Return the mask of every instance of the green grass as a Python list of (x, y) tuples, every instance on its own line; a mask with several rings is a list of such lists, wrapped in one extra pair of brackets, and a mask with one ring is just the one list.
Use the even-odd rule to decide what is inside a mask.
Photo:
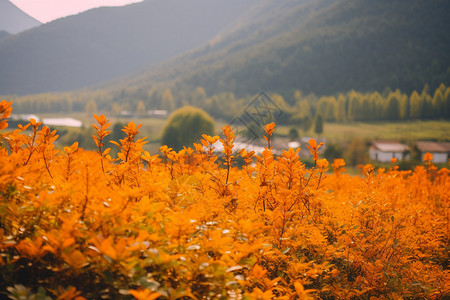
[[(360, 123), (326, 123), (324, 127), (324, 132), (318, 136), (327, 138), (330, 142), (349, 141), (355, 139), (379, 140), (384, 139), (404, 141), (425, 140), (432, 140), (441, 141), (450, 140), (450, 121), (410, 121), (412, 122)], [(289, 126), (280, 126), (277, 131), (279, 135), (287, 136), (290, 128)], [(300, 136), (317, 136), (312, 130), (305, 132), (299, 130)]]

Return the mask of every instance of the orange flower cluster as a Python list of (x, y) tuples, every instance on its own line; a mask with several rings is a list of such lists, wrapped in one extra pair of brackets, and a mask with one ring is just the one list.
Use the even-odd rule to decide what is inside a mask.
[[(450, 181), (449, 169), (437, 169), (430, 163), (411, 172), (375, 169), (371, 165), (364, 166), (362, 175), (352, 177), (344, 173), (345, 161), (336, 159), (333, 164), (334, 173), (327, 173), (328, 162), (318, 157), (319, 144), (311, 140), (308, 146), (316, 162), (309, 170), (299, 159), (299, 149), (288, 149), (277, 157), (268, 146), (261, 155), (234, 148), (234, 132), (225, 125), (223, 138), (204, 135), (200, 143), (178, 152), (161, 146), (162, 157), (143, 151), (144, 138), (136, 139), (139, 127), (131, 123), (124, 128), (125, 138), (113, 144), (120, 150), (118, 158), (111, 158), (103, 141), (109, 124), (104, 116), (94, 116), (99, 124), (94, 126), (98, 152), (83, 151), (76, 143), (59, 151), (53, 147), (57, 135), (34, 121), (2, 137), (9, 145), (0, 149), (0, 291), (12, 299), (306, 299), (396, 299), (410, 298), (443, 299), (450, 294), (448, 265)], [(212, 146), (219, 140), (225, 149), (219, 155)], [(266, 127), (268, 144), (275, 126), (271, 125)]]

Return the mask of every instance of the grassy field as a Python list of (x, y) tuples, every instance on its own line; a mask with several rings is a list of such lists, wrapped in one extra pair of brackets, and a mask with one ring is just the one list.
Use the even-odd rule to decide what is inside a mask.
[[(432, 140), (441, 141), (450, 140), (450, 121), (414, 121), (410, 122), (382, 123), (350, 123), (346, 124), (334, 123), (326, 123), (324, 127), (324, 132), (319, 136), (327, 138), (331, 142), (349, 141), (356, 138), (360, 139), (377, 140), (383, 139), (404, 141), (423, 140)], [(278, 129), (278, 134), (287, 136), (291, 127), (287, 126), (280, 126)], [(299, 130), (300, 136), (316, 136), (312, 129), (308, 132), (303, 132)]]

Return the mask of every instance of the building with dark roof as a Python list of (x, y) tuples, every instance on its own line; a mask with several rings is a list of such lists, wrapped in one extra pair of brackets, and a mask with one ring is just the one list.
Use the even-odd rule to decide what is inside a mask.
[(408, 158), (410, 149), (407, 145), (398, 142), (388, 141), (373, 141), (370, 147), (369, 152), (369, 157), (374, 160), (381, 162), (390, 162), (391, 158), (395, 158), (400, 161)]
[(450, 142), (438, 142), (422, 141), (418, 141), (417, 143), (417, 147), (421, 153), (422, 162), (424, 159), (424, 154), (429, 153), (433, 154), (433, 162), (438, 163), (445, 163), (449, 161), (450, 151)]

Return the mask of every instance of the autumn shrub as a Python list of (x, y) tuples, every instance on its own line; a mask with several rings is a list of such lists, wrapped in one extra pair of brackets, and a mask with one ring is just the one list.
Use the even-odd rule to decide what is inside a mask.
[(199, 139), (202, 134), (213, 134), (214, 130), (214, 121), (210, 115), (204, 111), (202, 109), (190, 106), (185, 106), (174, 111), (170, 116), (163, 130), (162, 137), (162, 143), (178, 151), (182, 149), (184, 145), (191, 144)]
[[(345, 161), (336, 158), (332, 164), (318, 155), (321, 145), (312, 140), (306, 146), (312, 154), (314, 165), (307, 168), (299, 159), (299, 149), (289, 149), (275, 156), (270, 146), (275, 124), (268, 124), (264, 130), (268, 147), (260, 155), (234, 147), (235, 133), (226, 125), (220, 137), (204, 135), (200, 141), (179, 151), (163, 146), (159, 155), (144, 151), (145, 138), (138, 138), (140, 128), (131, 122), (122, 129), (126, 136), (110, 145), (105, 144), (110, 122), (103, 116), (97, 116), (92, 134), (99, 151), (84, 151), (76, 143), (58, 150), (53, 146), (58, 134), (34, 120), (2, 136), (3, 146), (0, 151), (0, 297), (14, 299), (362, 299), (445, 299), (450, 293), (448, 262), (449, 240), (449, 169), (436, 169), (428, 156), (426, 164), (411, 171), (399, 171), (394, 162), (389, 169), (375, 169), (370, 165), (361, 166), (361, 177), (345, 174)], [(7, 128), (6, 119), (11, 112), (11, 104), (3, 100), (0, 104), (0, 128)], [(110, 146), (119, 149), (117, 158), (110, 156)], [(220, 156), (216, 151), (217, 143), (222, 144)], [(241, 161), (241, 167), (235, 166), (238, 156)]]

